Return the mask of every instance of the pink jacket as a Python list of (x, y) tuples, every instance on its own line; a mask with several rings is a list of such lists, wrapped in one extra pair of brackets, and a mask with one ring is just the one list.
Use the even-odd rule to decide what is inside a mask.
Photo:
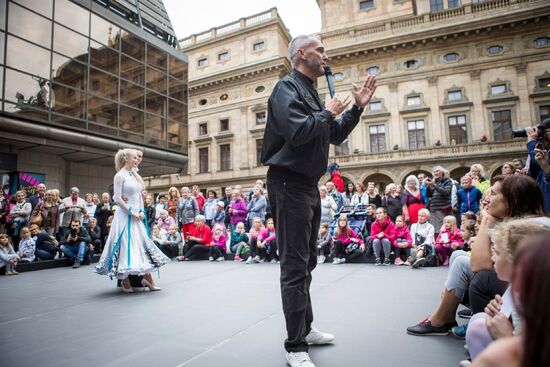
[(263, 241), (270, 242), (274, 240), (276, 240), (276, 235), (275, 231), (271, 232), (270, 232), (268, 228), (265, 228), (265, 229), (261, 231), (257, 238), (258, 241)]
[(398, 247), (397, 244), (397, 240), (398, 238), (405, 239), (408, 244), (409, 249), (412, 245), (412, 239), (411, 234), (409, 229), (406, 225), (402, 227), (395, 227), (395, 240), (393, 243), (394, 247)]
[(382, 228), (384, 228), (383, 233), (384, 231), (384, 238), (388, 239), (392, 245), (396, 239), (395, 232), (395, 225), (388, 216), (383, 224), (380, 224), (378, 220), (374, 221), (371, 226), (371, 238), (372, 240), (376, 239), (379, 233), (382, 232)]
[(162, 218), (159, 218), (157, 222), (158, 227), (167, 231), (169, 231), (170, 227), (170, 226), (175, 225), (175, 220), (171, 216), (167, 216), (166, 220), (162, 220)]
[[(436, 241), (436, 245), (440, 245), (444, 247), (451, 247), (451, 244), (455, 242), (459, 244), (459, 245), (461, 249), (464, 245), (464, 241), (462, 235), (462, 234), (459, 228), (457, 228), (453, 231), (442, 230), (437, 237)], [(444, 243), (442, 242), (445, 236), (449, 237), (448, 238), (448, 242)]]
[(212, 240), (210, 246), (217, 246), (221, 248), (225, 253), (226, 249), (226, 240), (225, 236), (221, 235), (220, 236), (218, 240), (216, 240), (214, 236), (212, 236)]
[(358, 244), (362, 244), (364, 243), (350, 227), (349, 232), (349, 238), (347, 235), (345, 231), (342, 231), (338, 237), (334, 236), (335, 241), (336, 240), (340, 240), (343, 245), (347, 245), (351, 243), (353, 238), (358, 240)]

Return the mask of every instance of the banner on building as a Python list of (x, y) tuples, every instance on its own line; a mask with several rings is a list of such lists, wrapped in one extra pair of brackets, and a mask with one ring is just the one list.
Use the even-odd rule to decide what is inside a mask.
[(28, 172), (10, 172), (9, 175), (9, 181), (10, 189), (9, 194), (12, 195), (17, 191), (22, 190), (26, 192), (28, 197), (35, 194), (37, 186), (41, 183), (45, 183), (45, 174), (40, 173)]

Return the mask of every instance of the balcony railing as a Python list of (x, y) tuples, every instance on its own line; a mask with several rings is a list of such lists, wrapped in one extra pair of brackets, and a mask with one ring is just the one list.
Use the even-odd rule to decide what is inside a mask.
[(386, 164), (391, 163), (398, 164), (404, 161), (415, 161), (438, 160), (447, 158), (452, 159), (457, 159), (471, 156), (488, 155), (502, 153), (502, 154), (520, 152), (527, 154), (524, 140), (519, 141), (493, 142), (434, 147), (410, 150), (395, 150), (377, 153), (364, 153), (330, 157), (330, 161), (344, 166), (357, 164), (374, 165)]
[(496, 10), (501, 10), (515, 6), (517, 9), (517, 4), (525, 4), (530, 3), (534, 5), (548, 5), (547, 0), (491, 0), (473, 4), (464, 4), (463, 6), (427, 14), (410, 16), (395, 20), (390, 20), (379, 23), (360, 26), (353, 29), (338, 30), (325, 33), (322, 36), (324, 44), (337, 43), (344, 39), (355, 38), (368, 35), (377, 34), (381, 36), (386, 33), (391, 34), (411, 28), (417, 28), (421, 24), (447, 22), (457, 19), (462, 18), (471, 13), (478, 15), (484, 13), (488, 16), (494, 16), (493, 12)]
[(260, 13), (244, 18), (242, 18), (238, 21), (227, 24), (220, 27), (214, 28), (202, 33), (192, 35), (179, 41), (180, 47), (184, 48), (222, 36), (245, 28), (254, 26), (258, 24), (266, 22), (278, 17), (278, 13), (276, 8), (273, 8), (268, 11)]

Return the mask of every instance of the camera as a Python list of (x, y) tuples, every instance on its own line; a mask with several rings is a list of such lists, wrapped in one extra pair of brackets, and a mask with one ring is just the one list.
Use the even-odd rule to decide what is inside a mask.
[(77, 229), (75, 229), (71, 228), (70, 231), (70, 235), (73, 237), (77, 236)]
[[(522, 128), (520, 129), (513, 129), (512, 132), (513, 137), (516, 138), (527, 137), (527, 133), (526, 129)], [(545, 131), (544, 126), (540, 125), (536, 127), (537, 130), (538, 140), (542, 141), (544, 137)]]

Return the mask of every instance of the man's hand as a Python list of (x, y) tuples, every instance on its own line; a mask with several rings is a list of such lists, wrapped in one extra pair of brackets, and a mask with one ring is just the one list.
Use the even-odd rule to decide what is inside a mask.
[(535, 148), (534, 150), (535, 154), (535, 159), (543, 171), (545, 175), (550, 175), (550, 165), (548, 162), (548, 158), (547, 151), (544, 149)]
[(528, 142), (536, 140), (538, 140), (538, 133), (537, 128), (533, 127), (526, 127), (525, 130), (527, 134)]
[(355, 103), (358, 107), (363, 108), (368, 104), (372, 97), (376, 89), (376, 83), (377, 79), (375, 75), (369, 75), (365, 81), (361, 86), (357, 86), (356, 84), (352, 84), (352, 94), (355, 100)]
[(326, 107), (327, 110), (334, 116), (336, 116), (343, 112), (347, 106), (348, 106), (351, 101), (350, 97), (348, 96), (345, 97), (344, 100), (340, 100), (340, 99), (337, 93), (328, 103)]

